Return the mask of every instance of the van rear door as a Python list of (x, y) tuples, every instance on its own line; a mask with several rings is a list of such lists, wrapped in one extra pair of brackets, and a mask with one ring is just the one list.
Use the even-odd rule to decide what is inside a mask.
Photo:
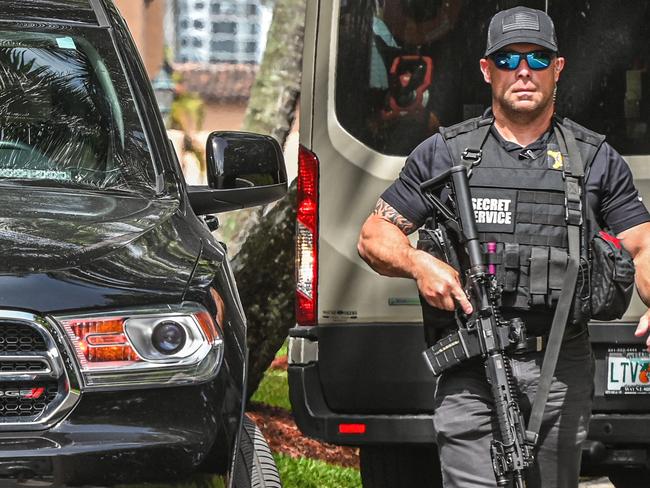
[[(481, 114), (490, 104), (490, 91), (479, 71), (478, 60), (484, 54), (488, 20), (504, 3), (494, 0), (481, 2), (374, 0), (309, 1), (301, 114), (301, 145), (319, 158), (318, 244), (315, 327), (291, 330), (294, 337), (308, 337), (318, 352), (307, 357), (321, 399), (329, 412), (340, 414), (423, 414), (432, 412), (433, 381), (419, 358), (423, 345), (420, 310), (416, 286), (411, 280), (380, 277), (358, 257), (356, 247), (359, 230), (384, 189), (397, 177), (409, 151), (439, 128)], [(627, 158), (642, 196), (650, 197), (650, 29), (650, 5), (642, 0), (611, 3), (605, 0), (571, 2), (549, 1), (549, 13), (556, 21), (561, 53), (568, 60), (557, 90), (558, 112), (593, 130), (606, 134), (609, 143)], [(609, 412), (629, 409), (640, 411), (650, 408), (650, 390), (639, 395), (606, 393), (606, 374), (615, 354), (609, 343), (619, 339), (632, 349), (640, 350), (639, 341), (632, 336), (633, 325), (645, 307), (636, 299), (621, 323), (591, 325), (598, 362), (595, 411)], [(310, 395), (303, 391), (291, 399), (305, 407)], [(544, 1), (523, 2), (543, 10)], [(612, 330), (624, 335), (613, 340)]]

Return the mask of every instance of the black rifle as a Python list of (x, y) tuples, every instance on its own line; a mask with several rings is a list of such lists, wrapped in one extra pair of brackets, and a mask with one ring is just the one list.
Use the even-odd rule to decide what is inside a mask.
[[(459, 321), (459, 330), (440, 340), (423, 353), (429, 366), (436, 375), (471, 357), (479, 355), (484, 358), (487, 379), (491, 387), (498, 427), (491, 445), (492, 464), (498, 486), (507, 486), (511, 479), (517, 488), (525, 488), (524, 470), (534, 462), (532, 442), (527, 442), (525, 426), (516, 395), (510, 362), (506, 349), (512, 349), (525, 342), (525, 328), (520, 319), (502, 320), (497, 304), (500, 292), (493, 275), (488, 274), (480, 244), (471, 199), (467, 168), (463, 166), (454, 166), (436, 178), (422, 183), (420, 187), (422, 192), (436, 207), (438, 221), (442, 220), (447, 229), (457, 234), (459, 242), (463, 243), (470, 267), (465, 271), (465, 289), (473, 308), (471, 316)], [(451, 193), (449, 200), (452, 209), (442, 203), (432, 192), (447, 184)]]

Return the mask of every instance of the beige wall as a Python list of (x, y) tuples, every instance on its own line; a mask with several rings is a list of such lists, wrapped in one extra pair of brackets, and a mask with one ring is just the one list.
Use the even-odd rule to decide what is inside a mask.
[(147, 72), (151, 78), (155, 77), (162, 65), (164, 54), (164, 37), (163, 26), (165, 10), (165, 0), (115, 0), (116, 5), (126, 20), (133, 37), (144, 61)]
[(205, 116), (203, 124), (203, 131), (229, 130), (241, 130), (245, 114), (247, 102), (237, 103), (229, 103), (205, 102), (204, 108), (205, 112)]

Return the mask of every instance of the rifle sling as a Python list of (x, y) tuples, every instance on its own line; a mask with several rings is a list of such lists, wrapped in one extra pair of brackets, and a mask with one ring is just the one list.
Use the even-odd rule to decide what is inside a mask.
[[(565, 195), (567, 202), (567, 226), (569, 255), (566, 273), (562, 287), (562, 291), (554, 314), (538, 386), (532, 406), (526, 433), (527, 440), (532, 446), (536, 445), (539, 435), (544, 411), (552, 383), (574, 295), (570, 290), (575, 290), (578, 274), (580, 259), (580, 230), (582, 222), (582, 214), (580, 184), (583, 173), (582, 159), (578, 150), (573, 134), (568, 130), (563, 130), (560, 124), (555, 124), (555, 131), (560, 149), (568, 163), (569, 168), (565, 168)], [(578, 204), (571, 216), (569, 203), (577, 200)], [(575, 219), (579, 212), (580, 220)]]

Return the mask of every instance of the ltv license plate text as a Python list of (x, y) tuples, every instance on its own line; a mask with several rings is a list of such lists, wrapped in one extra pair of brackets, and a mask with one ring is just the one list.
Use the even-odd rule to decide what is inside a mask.
[(609, 350), (607, 357), (607, 385), (606, 394), (650, 394), (650, 353), (636, 349), (630, 349), (626, 350)]

